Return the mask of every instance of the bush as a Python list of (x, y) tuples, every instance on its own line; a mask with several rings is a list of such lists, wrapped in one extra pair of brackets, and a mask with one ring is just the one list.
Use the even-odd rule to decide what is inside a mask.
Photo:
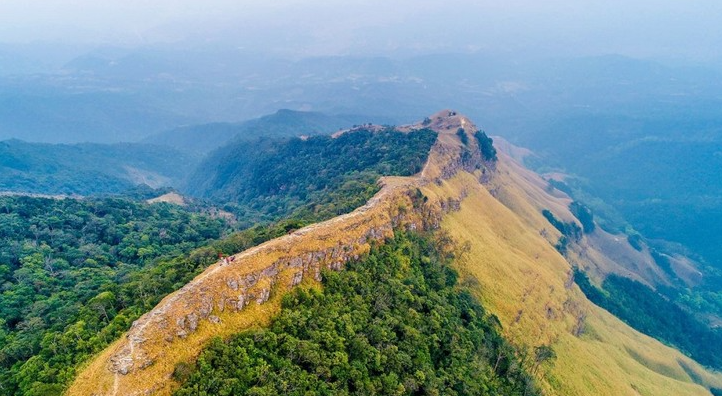
[(544, 209), (542, 212), (543, 216), (558, 230), (562, 233), (562, 236), (567, 238), (573, 241), (577, 241), (581, 238), (582, 234), (582, 229), (574, 222), (564, 222), (556, 218), (550, 210)]
[(572, 213), (579, 220), (582, 225), (584, 233), (590, 233), (594, 231), (596, 226), (595, 225), (592, 210), (580, 202), (574, 200), (569, 206), (569, 208)]
[(456, 133), (456, 135), (457, 135), (464, 146), (467, 146), (469, 142), (468, 137), (464, 129), (463, 128), (459, 128)]
[(488, 161), (497, 161), (497, 152), (493, 145), (493, 140), (487, 136), (484, 131), (477, 131), (474, 135), (477, 141), (481, 153), (483, 158)]

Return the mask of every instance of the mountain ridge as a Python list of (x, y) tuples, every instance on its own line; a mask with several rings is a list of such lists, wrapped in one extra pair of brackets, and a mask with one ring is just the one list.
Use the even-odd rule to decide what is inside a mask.
[[(554, 247), (562, 235), (541, 214), (547, 209), (564, 222), (578, 223), (567, 207), (571, 201), (565, 194), (549, 190), (548, 183), (501, 152), (498, 165), (484, 161), (471, 134), (477, 130), (472, 121), (447, 109), (428, 118), (424, 123), (439, 134), (421, 174), (413, 177), (384, 177), (382, 189), (365, 205), (352, 213), (310, 226), (237, 255), (230, 264), (216, 263), (179, 291), (166, 297), (159, 305), (136, 322), (127, 335), (107, 349), (85, 368), (67, 394), (170, 394), (174, 385), (169, 379), (176, 362), (192, 359), (209, 337), (229, 335), (235, 331), (264, 324), (278, 309), (278, 299), (283, 290), (315, 278), (322, 266), (340, 270), (344, 262), (367, 251), (370, 240), (381, 241), (397, 227), (412, 229), (442, 227), (467, 250), (458, 264), (461, 274), (477, 295), (501, 321), (506, 335), (519, 345), (552, 342), (561, 358), (545, 381), (546, 390), (555, 394), (590, 394), (699, 395), (709, 386), (721, 386), (722, 376), (707, 371), (677, 351), (635, 331), (605, 311), (591, 304), (569, 278), (573, 267)], [(570, 258), (582, 262), (594, 252), (600, 272), (609, 270), (600, 264), (606, 256), (582, 237), (570, 247)], [(458, 132), (461, 127), (470, 143), (464, 143)], [(238, 313), (227, 307), (239, 306), (243, 309)], [(614, 383), (614, 377), (629, 380)], [(413, 201), (423, 198), (424, 205)]]
[[(460, 157), (450, 162), (451, 155), (444, 144), (434, 144), (429, 160), (419, 176), (411, 177), (385, 177), (380, 181), (382, 188), (367, 204), (348, 214), (306, 227), (286, 236), (265, 243), (233, 257), (232, 265), (214, 264), (179, 291), (168, 296), (153, 310), (135, 322), (125, 339), (114, 343), (82, 373), (68, 391), (68, 395), (100, 392), (117, 396), (120, 388), (125, 395), (129, 389), (167, 393), (167, 381), (144, 382), (145, 390), (138, 388), (138, 379), (146, 377), (144, 371), (162, 371), (161, 378), (171, 374), (173, 365), (156, 363), (163, 354), (157, 350), (170, 347), (164, 344), (188, 337), (198, 347), (210, 337), (202, 331), (210, 325), (231, 322), (231, 313), (225, 307), (234, 306), (242, 310), (254, 300), (257, 304), (251, 308), (263, 309), (270, 296), (271, 288), (278, 284), (293, 287), (310, 275), (318, 281), (321, 266), (339, 270), (345, 261), (368, 252), (371, 241), (382, 242), (385, 237), (393, 234), (394, 227), (403, 226), (413, 230), (431, 226), (439, 221), (441, 204), (434, 210), (414, 211), (412, 201), (415, 189), (434, 180), (440, 182), (465, 166), (474, 168), (484, 166), (480, 154), (474, 156), (478, 162), (462, 164)], [(453, 136), (459, 127), (473, 123), (447, 110), (446, 117), (456, 117), (456, 122), (437, 116), (437, 130), (440, 136)], [(217, 296), (230, 289), (234, 296)], [(96, 387), (87, 388), (89, 382)], [(175, 325), (181, 328), (174, 332)], [(185, 353), (185, 358), (193, 357)]]
[(319, 112), (303, 111), (298, 111), (287, 109), (280, 109), (274, 113), (241, 122), (218, 122), (178, 127), (146, 137), (141, 142), (172, 147), (181, 150), (206, 153), (235, 142), (269, 138), (277, 138), (307, 136), (322, 134), (329, 134), (351, 124), (363, 122), (367, 118), (359, 115), (331, 115)]

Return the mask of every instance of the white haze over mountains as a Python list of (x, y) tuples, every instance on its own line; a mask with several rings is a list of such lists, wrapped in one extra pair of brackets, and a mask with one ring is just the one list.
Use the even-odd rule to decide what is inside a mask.
[(0, 43), (51, 43), (69, 45), (139, 46), (162, 43), (217, 43), (246, 49), (300, 57), (312, 55), (387, 54), (412, 54), (452, 51), (490, 51), (571, 56), (608, 54), (612, 53), (635, 57), (687, 61), (716, 62), (722, 59), (722, 2), (714, 0), (682, 1), (621, 0), (565, 1), (555, 0), (539, 2), (534, 0), (487, 1), (452, 0), (448, 1), (372, 0), (320, 1), (275, 0), (271, 1), (189, 0), (1, 0), (0, 5)]

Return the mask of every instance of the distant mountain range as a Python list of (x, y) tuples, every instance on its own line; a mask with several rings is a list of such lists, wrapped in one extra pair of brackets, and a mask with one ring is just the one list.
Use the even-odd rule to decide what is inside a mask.
[(48, 194), (87, 195), (122, 192), (140, 185), (147, 185), (154, 188), (163, 187), (183, 188), (191, 175), (197, 174), (196, 167), (208, 152), (225, 145), (231, 145), (244, 156), (243, 146), (260, 139), (273, 139), (333, 133), (343, 127), (351, 126), (369, 117), (361, 116), (336, 116), (319, 113), (279, 110), (274, 114), (240, 123), (220, 123), (195, 125), (173, 129), (150, 137), (139, 143), (100, 144), (96, 143), (68, 144), (31, 143), (15, 139), (0, 142), (0, 191)]
[[(275, 138), (309, 136), (321, 134), (329, 134), (352, 125), (369, 122), (370, 117), (358, 115), (329, 115), (317, 112), (305, 112), (282, 109), (273, 114), (239, 123), (214, 123), (186, 126), (180, 127), (150, 136), (141, 142), (146, 143), (164, 145), (195, 153), (205, 153), (222, 146), (232, 141), (237, 142), (256, 140), (262, 138)], [(377, 117), (376, 123), (384, 123), (384, 120)]]

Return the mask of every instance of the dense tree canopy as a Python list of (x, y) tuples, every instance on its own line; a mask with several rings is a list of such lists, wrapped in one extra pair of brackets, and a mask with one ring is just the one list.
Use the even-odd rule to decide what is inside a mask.
[[(179, 266), (179, 257), (221, 236), (226, 227), (223, 221), (198, 214), (190, 213), (177, 206), (166, 204), (147, 205), (123, 199), (78, 200), (70, 199), (60, 200), (24, 197), (0, 197), (0, 363), (0, 384), (3, 394), (58, 394), (74, 374), (74, 366), (115, 339), (139, 315), (153, 306), (162, 296), (180, 286), (196, 268)], [(155, 268), (162, 268), (164, 272), (161, 277)]]
[(15, 191), (44, 194), (87, 195), (111, 193), (120, 193), (144, 183), (155, 187), (177, 185), (193, 168), (199, 160), (197, 156), (180, 152), (171, 148), (151, 145), (130, 143), (110, 144), (77, 144), (71, 145), (57, 144), (30, 143), (17, 140), (0, 141), (0, 191)]

